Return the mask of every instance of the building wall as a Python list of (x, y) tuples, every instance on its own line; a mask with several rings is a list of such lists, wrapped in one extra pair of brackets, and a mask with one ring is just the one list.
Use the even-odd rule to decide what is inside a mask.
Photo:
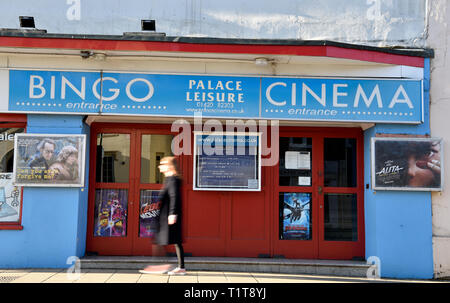
[[(24, 192), (23, 231), (2, 231), (0, 241), (12, 244), (0, 254), (0, 267), (67, 267), (66, 262), (68, 256), (82, 256), (85, 252), (87, 216), (87, 181), (85, 188), (64, 190), (67, 200), (62, 204), (58, 196), (63, 196), (62, 189), (26, 188)], [(382, 277), (410, 278), (431, 278), (433, 274), (431, 235), (431, 193), (416, 193), (373, 192), (370, 188), (365, 191), (366, 258), (374, 255), (380, 259)], [(219, 73), (223, 74), (286, 75), (361, 77), (388, 77), (401, 78), (409, 76), (413, 78), (426, 78), (429, 68), (429, 60), (425, 69), (379, 64), (373, 64), (349, 60), (335, 61), (333, 65), (312, 61), (281, 63), (273, 67), (259, 67), (251, 63), (205, 62), (186, 62), (182, 60), (175, 62), (162, 62), (146, 60), (106, 58), (104, 62), (91, 59), (85, 60), (77, 56), (60, 56), (10, 55), (2, 62), (7, 62), (6, 68), (30, 69), (31, 68), (81, 70), (107, 69), (124, 71), (171, 72), (197, 73), (202, 74)], [(82, 116), (29, 115), (28, 132), (35, 133), (89, 133), (88, 129), (84, 126)], [(389, 125), (377, 125), (365, 131), (365, 183), (370, 185), (370, 138), (378, 133), (429, 134), (429, 118), (420, 126), (410, 125), (399, 126)], [(19, 252), (31, 250), (33, 246), (37, 247), (32, 255)], [(428, 100), (426, 79), (425, 99)], [(424, 116), (428, 117), (428, 106)], [(14, 256), (12, 260), (7, 256)]]
[[(88, 181), (83, 188), (40, 188), (26, 187), (23, 191), (22, 222), (23, 230), (1, 230), (0, 237), (1, 248), (0, 253), (0, 268), (28, 268), (32, 267), (43, 268), (63, 268), (72, 265), (73, 261), (67, 263), (70, 256), (82, 257), (85, 253), (87, 218)], [(28, 115), (27, 128), (27, 133), (76, 134), (89, 134), (89, 129), (83, 122), (83, 116)], [(87, 156), (86, 171), (86, 180), (88, 180), (88, 165), (89, 161)]]
[[(432, 235), (431, 192), (385, 191), (376, 191), (366, 187), (365, 196), (366, 260), (375, 256), (379, 261), (381, 277), (433, 279), (433, 258)], [(426, 135), (430, 135), (429, 104), (429, 79), (430, 60), (426, 58), (423, 77), (424, 81), (424, 114), (425, 120), (423, 124), (417, 126), (405, 125), (394, 125), (378, 124), (365, 131), (365, 154), (365, 184), (371, 184), (371, 168), (370, 164), (371, 148), (370, 140), (378, 134)]]
[[(164, 32), (170, 36), (198, 36), (234, 38), (281, 39), (323, 39), (364, 44), (385, 45), (425, 46), (436, 49), (436, 58), (431, 61), (431, 91), (430, 104), (431, 120), (420, 126), (406, 126), (378, 125), (365, 131), (365, 183), (370, 185), (370, 139), (378, 133), (429, 134), (443, 138), (446, 146), (447, 112), (450, 99), (450, 90), (446, 82), (449, 59), (447, 47), (450, 36), (446, 26), (449, 14), (447, 0), (421, 0), (399, 1), (386, 0), (346, 1), (344, 5), (333, 0), (307, 1), (297, 0), (245, 2), (233, 0), (224, 3), (196, 0), (185, 1), (171, 0), (161, 3), (137, 0), (131, 2), (102, 0), (98, 1), (75, 0), (71, 1), (43, 0), (40, 6), (28, 9), (27, 1), (19, 0), (12, 4), (0, 3), (0, 28), (19, 28), (18, 16), (26, 15), (35, 16), (37, 28), (45, 29), (50, 33), (120, 35), (124, 32), (140, 32), (140, 19), (156, 19), (156, 32)], [(365, 190), (366, 258), (373, 256), (379, 257), (382, 277), (413, 278), (432, 278), (434, 260), (434, 276), (450, 276), (450, 224), (447, 219), (450, 214), (445, 190), (441, 193), (421, 193), (375, 192), (369, 188)], [(0, 267), (65, 267), (67, 256), (84, 255), (87, 203), (87, 186), (83, 189), (71, 189), (67, 192), (68, 202), (64, 205), (56, 198), (63, 189), (24, 189), (23, 231), (1, 231), (0, 242), (9, 244), (0, 254)], [(0, 57), (0, 68), (28, 68), (90, 70), (104, 70), (214, 74), (323, 76), (346, 77), (424, 77), (420, 69), (383, 64), (357, 63), (351, 60), (325, 63), (309, 57), (297, 64), (293, 61), (279, 61), (276, 65), (263, 67), (241, 62), (207, 62), (202, 60), (186, 62), (139, 58), (130, 59), (108, 58), (104, 61), (84, 60), (77, 56), (38, 56), (10, 55)], [(58, 132), (90, 133), (78, 115), (68, 119), (62, 117), (29, 115), (29, 132), (53, 133)], [(22, 254), (33, 247), (38, 247), (33, 254)], [(51, 124), (64, 126), (56, 130)]]
[(39, 6), (30, 6), (28, 0), (17, 0), (13, 2), (3, 1), (0, 5), (0, 28), (19, 28), (19, 16), (33, 16), (38, 29), (45, 29), (50, 33), (81, 34), (121, 35), (125, 32), (141, 32), (141, 19), (152, 19), (156, 21), (156, 31), (165, 33), (169, 36), (187, 36), (228, 38), (330, 40), (363, 44), (420, 46), (424, 44), (426, 17), (425, 10), (426, 0), (368, 0), (364, 1), (358, 0), (337, 1), (333, 0), (282, 0), (278, 1), (264, 0), (242, 1), (237, 0), (221, 1), (185, 0), (152, 1), (140, 0), (127, 1), (119, 0), (72, 0), (68, 1), (54, 0), (41, 0)]
[[(435, 137), (442, 137), (444, 142), (444, 152), (443, 157), (447, 162), (450, 158), (450, 152), (448, 143), (450, 139), (449, 128), (450, 130), (450, 121), (447, 116), (450, 111), (450, 88), (449, 84), (450, 74), (450, 3), (446, 0), (437, 0), (429, 2), (429, 21), (427, 47), (433, 48), (435, 52), (435, 57), (431, 62), (430, 110), (431, 114), (431, 135)], [(444, 181), (446, 185), (441, 193), (432, 193), (433, 230), (434, 271), (436, 277), (450, 277), (450, 208), (449, 206), (450, 194), (448, 190), (449, 174), (448, 164), (444, 166)]]

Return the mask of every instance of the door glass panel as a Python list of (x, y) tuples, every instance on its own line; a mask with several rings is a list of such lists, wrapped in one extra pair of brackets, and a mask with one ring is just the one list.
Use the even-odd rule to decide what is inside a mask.
[(281, 137), (280, 140), (279, 182), (279, 186), (311, 186), (312, 178), (312, 138), (294, 137)]
[(355, 187), (357, 183), (356, 181), (357, 177), (356, 156), (356, 139), (338, 138), (324, 138), (324, 185), (328, 187)]
[(160, 202), (158, 198), (160, 191), (156, 190), (141, 190), (140, 195), (140, 202), (139, 237), (153, 237), (153, 236), (157, 229), (159, 220)]
[(279, 193), (279, 236), (280, 240), (312, 240), (312, 232), (311, 193), (285, 193)]
[(125, 237), (127, 234), (127, 221), (128, 199), (128, 190), (124, 189), (97, 189), (95, 192), (94, 226), (94, 236), (99, 237)]
[(171, 144), (173, 137), (172, 135), (142, 135), (141, 156), (141, 183), (151, 183), (162, 184), (164, 180), (163, 174), (159, 172), (158, 166), (161, 159), (166, 156), (172, 156), (171, 148)]
[(129, 179), (130, 161), (130, 134), (106, 134), (102, 133), (97, 135), (97, 145), (96, 178), (96, 182), (115, 183), (128, 183)]
[(328, 241), (357, 241), (357, 198), (356, 194), (325, 194), (324, 199), (324, 239)]

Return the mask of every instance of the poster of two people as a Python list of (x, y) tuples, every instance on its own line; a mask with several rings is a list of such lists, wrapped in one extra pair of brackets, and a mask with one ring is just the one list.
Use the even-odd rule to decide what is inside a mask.
[(84, 187), (84, 172), (86, 139), (86, 135), (57, 135), (27, 134), (17, 134), (15, 144), (14, 175), (14, 184), (24, 186), (53, 186), (80, 187)]

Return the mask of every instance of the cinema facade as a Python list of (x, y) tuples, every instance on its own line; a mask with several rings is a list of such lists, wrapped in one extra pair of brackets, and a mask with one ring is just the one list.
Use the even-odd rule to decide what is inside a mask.
[[(253, 257), (344, 260), (365, 260), (376, 256), (384, 277), (433, 278), (431, 191), (442, 190), (441, 179), (433, 183), (412, 184), (410, 175), (412, 158), (405, 145), (416, 142), (441, 143), (439, 138), (429, 138), (429, 82), (431, 50), (398, 50), (321, 41), (255, 40), (129, 36), (82, 36), (47, 34), (6, 34), (0, 38), (0, 100), (3, 203), (0, 219), (0, 268), (50, 267), (68, 267), (67, 257), (90, 255), (148, 256), (152, 254), (151, 239), (158, 208), (157, 194), (164, 181), (156, 166), (162, 157), (174, 154), (179, 157), (183, 180), (183, 215), (185, 251), (188, 256)], [(71, 178), (64, 182), (54, 177), (52, 168), (33, 169), (29, 161), (40, 156), (39, 141), (51, 137), (54, 143), (52, 162), (62, 161), (58, 156), (67, 144), (77, 149), (77, 156)]]

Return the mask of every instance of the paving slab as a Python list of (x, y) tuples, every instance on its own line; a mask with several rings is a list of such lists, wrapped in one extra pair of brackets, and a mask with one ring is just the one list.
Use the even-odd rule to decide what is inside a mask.
[(192, 271), (188, 271), (186, 275), (182, 276), (181, 275), (177, 276), (178, 275), (169, 276), (168, 283), (198, 283), (198, 279), (197, 272)]
[(75, 280), (74, 283), (106, 283), (106, 282), (114, 273), (114, 271), (110, 270), (94, 269), (92, 270), (82, 270), (81, 274), (79, 279)]
[(50, 277), (46, 280), (41, 283), (72, 283), (78, 279), (81, 275), (80, 274), (64, 272), (59, 272)]
[(215, 272), (213, 271), (209, 271), (211, 272), (199, 272), (197, 273), (198, 277), (198, 283), (225, 283), (229, 282), (224, 272), (219, 271)]
[(9, 272), (0, 272), (0, 283), (10, 283), (28, 274), (28, 272), (15, 272), (11, 271)]
[(224, 274), (226, 278), (229, 283), (258, 283), (258, 282), (250, 273), (234, 272), (224, 272)]
[(80, 273), (68, 273), (68, 269), (0, 269), (0, 283), (449, 283), (449, 281), (435, 280), (391, 279), (386, 278), (378, 279), (369, 279), (365, 277), (351, 277), (347, 276), (279, 273), (250, 272), (210, 271), (188, 270), (186, 276), (170, 276), (166, 274), (142, 274), (136, 269), (126, 269), (122, 270), (114, 269), (82, 269)]
[(168, 275), (158, 274), (141, 274), (137, 282), (138, 283), (168, 283), (169, 279), (169, 277)]
[(11, 281), (11, 283), (42, 283), (61, 271), (61, 269), (34, 269), (28, 273), (23, 275), (15, 280)]

